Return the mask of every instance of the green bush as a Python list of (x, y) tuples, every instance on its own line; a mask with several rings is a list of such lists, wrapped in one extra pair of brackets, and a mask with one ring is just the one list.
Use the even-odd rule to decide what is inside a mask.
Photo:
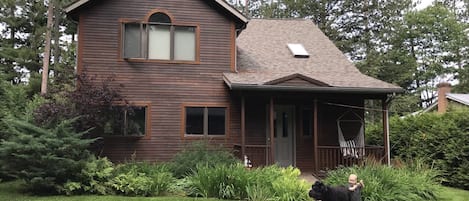
[(0, 141), (0, 163), (2, 172), (6, 173), (17, 178), (25, 181), (30, 191), (38, 193), (49, 193), (61, 191), (61, 186), (66, 183), (68, 179), (76, 179), (92, 153), (86, 150), (89, 145), (95, 139), (83, 139), (82, 136), (88, 132), (75, 133), (71, 125), (77, 120), (75, 119), (61, 121), (58, 125), (50, 129), (44, 129), (24, 121), (8, 119), (10, 120), (4, 120), (8, 128), (8, 132), (12, 135), (6, 140)]
[(101, 195), (112, 194), (112, 191), (110, 187), (109, 182), (113, 175), (114, 167), (112, 163), (106, 158), (100, 158), (96, 159), (93, 155), (87, 162), (76, 179), (75, 181), (71, 180), (67, 181), (62, 188), (61, 191), (68, 195), (77, 194), (97, 194)]
[(190, 192), (187, 194), (191, 195), (207, 197), (215, 197), (229, 199), (243, 199), (246, 197), (245, 188), (248, 184), (250, 175), (247, 173), (243, 165), (237, 164), (228, 166), (224, 165), (217, 165), (213, 167), (204, 165), (198, 165), (197, 168), (192, 175), (188, 177), (189, 185)]
[[(426, 163), (431, 164), (440, 171), (443, 182), (446, 185), (465, 189), (469, 189), (469, 162), (469, 124), (469, 109), (451, 109), (446, 114), (431, 113), (427, 113), (415, 116), (408, 116), (404, 118), (395, 117), (390, 119), (390, 132), (391, 156), (407, 159), (420, 158), (424, 159)], [(367, 128), (368, 136), (382, 136), (382, 131), (373, 127)]]
[(192, 144), (182, 151), (177, 154), (173, 159), (171, 165), (171, 169), (174, 175), (178, 178), (182, 178), (192, 173), (192, 170), (196, 168), (198, 164), (199, 165), (211, 166), (213, 167), (217, 165), (229, 165), (239, 163), (239, 160), (231, 153), (222, 147), (214, 146), (205, 141), (197, 141)]
[(286, 201), (297, 200), (309, 200), (307, 195), (308, 187), (304, 181), (298, 179), (300, 172), (299, 170), (291, 167), (287, 168), (282, 168), (275, 166), (268, 167), (250, 170), (239, 164), (233, 165), (218, 165), (214, 167), (199, 165), (192, 175), (188, 177), (188, 195), (208, 197), (215, 197), (223, 199), (227, 199), (270, 200)]
[(133, 163), (123, 164), (116, 167), (115, 176), (110, 182), (111, 187), (118, 193), (121, 194), (133, 196), (155, 196), (162, 195), (169, 192), (175, 180), (172, 174), (169, 170), (168, 166), (164, 165), (154, 164), (147, 162), (131, 162)]
[(281, 169), (281, 176), (273, 180), (272, 183), (273, 192), (276, 197), (276, 200), (283, 201), (309, 200), (307, 192), (309, 187), (306, 183), (301, 180), (299, 180), (300, 172), (298, 169), (290, 167), (285, 169)]
[(350, 174), (357, 174), (359, 178), (364, 180), (364, 186), (362, 193), (362, 200), (367, 201), (428, 201), (437, 200), (437, 196), (439, 187), (438, 183), (436, 179), (437, 175), (437, 171), (427, 168), (422, 161), (417, 161), (401, 167), (394, 168), (371, 161), (367, 161), (367, 166), (357, 166), (339, 169), (329, 172), (324, 182), (330, 185), (346, 185)]
[(246, 191), (247, 195), (248, 195), (247, 200), (254, 201), (270, 201), (272, 196), (271, 191), (268, 187), (257, 184), (255, 184), (246, 187)]

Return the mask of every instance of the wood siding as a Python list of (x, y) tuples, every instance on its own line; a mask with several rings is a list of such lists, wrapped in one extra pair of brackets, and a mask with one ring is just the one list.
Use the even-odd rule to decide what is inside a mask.
[[(230, 111), (227, 117), (230, 121), (229, 128), (230, 135), (223, 138), (212, 139), (212, 143), (222, 143), (231, 148), (233, 139), (238, 139), (239, 133), (239, 105), (237, 101), (231, 102), (229, 94), (222, 78), (222, 73), (232, 71), (233, 59), (233, 24), (227, 17), (216, 10), (202, 0), (170, 0), (148, 1), (118, 0), (120, 1), (103, 0), (84, 10), (80, 13), (79, 32), (79, 55), (78, 66), (79, 72), (84, 72), (104, 78), (111, 76), (115, 79), (114, 86), (120, 86), (121, 93), (128, 101), (142, 101), (149, 102), (151, 110), (151, 120), (150, 137), (146, 138), (105, 138), (103, 142), (104, 146), (101, 153), (116, 161), (128, 160), (133, 153), (139, 159), (165, 161), (170, 159), (188, 143), (194, 139), (181, 138), (180, 132), (184, 122), (181, 121), (182, 105), (187, 103), (229, 105)], [(198, 24), (200, 33), (199, 43), (200, 47), (199, 53), (200, 62), (187, 63), (143, 62), (127, 61), (120, 59), (121, 19), (139, 19), (143, 20), (155, 9), (165, 10), (171, 15), (175, 23)]]

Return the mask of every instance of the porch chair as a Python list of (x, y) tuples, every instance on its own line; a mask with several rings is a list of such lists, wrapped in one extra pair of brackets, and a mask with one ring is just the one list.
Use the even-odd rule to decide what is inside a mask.
[[(349, 110), (340, 116), (337, 120), (338, 138), (341, 152), (344, 158), (345, 157), (360, 158), (364, 156), (365, 155), (365, 151), (364, 149), (365, 145), (364, 140), (364, 121), (358, 114), (353, 111)], [(358, 133), (351, 139), (346, 140), (344, 136), (343, 131), (340, 124), (344, 122), (347, 122), (358, 123), (360, 126)], [(352, 119), (348, 119), (344, 118), (350, 113), (352, 113), (352, 115), (348, 115), (353, 117)]]

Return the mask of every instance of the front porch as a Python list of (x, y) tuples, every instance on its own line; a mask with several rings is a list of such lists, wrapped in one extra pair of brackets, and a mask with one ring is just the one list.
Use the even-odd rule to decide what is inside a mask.
[(380, 100), (382, 108), (381, 114), (383, 125), (383, 144), (388, 146), (388, 131), (387, 96), (348, 94), (326, 94), (288, 93), (244, 93), (235, 97), (239, 100), (240, 116), (240, 137), (238, 142), (233, 143), (234, 152), (241, 159), (247, 156), (254, 167), (275, 164), (282, 166), (287, 166), (291, 165), (297, 167), (303, 171), (317, 172), (323, 170), (333, 169), (340, 166), (350, 166), (361, 163), (366, 158), (372, 158), (387, 163), (389, 159), (387, 146), (356, 145), (349, 147), (355, 154), (346, 154), (345, 146), (340, 146), (340, 138), (338, 134), (340, 128), (343, 133), (343, 138), (352, 140), (359, 131), (363, 136), (366, 122), (362, 123), (362, 132), (357, 125), (339, 126), (338, 121), (342, 116), (352, 113), (351, 118), (364, 121), (364, 103), (366, 99)]
[[(360, 164), (366, 158), (371, 158), (375, 159), (379, 161), (385, 161), (385, 150), (383, 146), (366, 146), (363, 148), (356, 148), (365, 151), (365, 157), (359, 158), (344, 157), (341, 151), (339, 146), (318, 146), (318, 159), (313, 161), (318, 164), (317, 170), (313, 169), (307, 169), (304, 171), (316, 171), (334, 169), (340, 166), (346, 166), (344, 167), (352, 166), (356, 164)], [(245, 145), (245, 153), (252, 162), (252, 165), (255, 167), (267, 165), (272, 164), (269, 159), (269, 157), (271, 150), (268, 145)], [(237, 157), (242, 159), (242, 144), (234, 144), (234, 152)]]

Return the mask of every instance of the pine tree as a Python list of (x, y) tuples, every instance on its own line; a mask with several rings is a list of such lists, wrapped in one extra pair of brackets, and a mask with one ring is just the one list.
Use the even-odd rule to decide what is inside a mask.
[(12, 134), (8, 140), (0, 142), (0, 166), (1, 172), (6, 173), (17, 178), (24, 180), (30, 191), (37, 193), (57, 193), (62, 185), (70, 179), (72, 180), (77, 177), (86, 160), (90, 158), (91, 154), (87, 149), (94, 139), (86, 139), (81, 137), (89, 131), (77, 133), (72, 126), (76, 119), (64, 120), (53, 128), (49, 129), (40, 128), (30, 123), (23, 121), (10, 119), (6, 120), (9, 132)]
[(4, 29), (1, 34), (0, 41), (0, 70), (5, 76), (4, 78), (9, 81), (18, 82), (20, 76), (16, 69), (17, 67), (17, 59), (19, 55), (18, 46), (25, 43), (20, 37), (20, 33), (22, 32), (22, 28), (26, 26), (27, 21), (23, 13), (18, 12), (21, 7), (25, 5), (25, 1), (5, 0), (0, 0), (0, 21)]

